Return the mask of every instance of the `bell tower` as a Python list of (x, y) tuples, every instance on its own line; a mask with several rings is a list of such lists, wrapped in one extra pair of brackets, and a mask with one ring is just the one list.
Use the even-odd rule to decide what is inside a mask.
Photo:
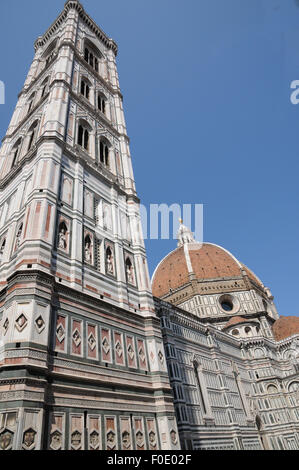
[(44, 35), (35, 41), (35, 55), (0, 151), (0, 286), (1, 290), (0, 331), (0, 448), (4, 450), (15, 449), (97, 449), (135, 449), (139, 450), (180, 449), (159, 321), (155, 314), (140, 221), (139, 200), (137, 196), (116, 64), (117, 46), (88, 15), (77, 0), (67, 0), (62, 12)]

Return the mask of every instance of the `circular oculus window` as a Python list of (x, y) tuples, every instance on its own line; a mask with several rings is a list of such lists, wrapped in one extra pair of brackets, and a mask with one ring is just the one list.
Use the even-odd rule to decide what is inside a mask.
[(219, 297), (219, 304), (221, 308), (222, 311), (229, 313), (236, 313), (239, 309), (240, 307), (238, 299), (229, 294), (225, 294)]

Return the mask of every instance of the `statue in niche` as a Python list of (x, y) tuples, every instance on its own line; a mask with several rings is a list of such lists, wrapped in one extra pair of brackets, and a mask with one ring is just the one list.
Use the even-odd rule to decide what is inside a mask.
[(91, 263), (92, 259), (91, 250), (91, 240), (89, 236), (88, 235), (85, 239), (85, 261), (89, 263)]
[(58, 245), (59, 249), (65, 250), (67, 247), (67, 239), (66, 235), (67, 231), (67, 228), (64, 222), (60, 224), (59, 233), (59, 240)]
[(15, 249), (17, 250), (19, 248), (21, 236), (23, 228), (23, 224), (21, 224), (17, 233), (16, 238), (16, 247)]
[(2, 255), (3, 255), (6, 243), (6, 239), (4, 239), (1, 245), (0, 250), (0, 260), (1, 262)]
[(114, 275), (114, 261), (112, 253), (110, 248), (108, 247), (107, 251), (106, 252), (106, 257), (107, 273), (111, 275)]
[(131, 284), (134, 284), (134, 279), (133, 266), (131, 260), (128, 258), (126, 261), (126, 270), (127, 282)]

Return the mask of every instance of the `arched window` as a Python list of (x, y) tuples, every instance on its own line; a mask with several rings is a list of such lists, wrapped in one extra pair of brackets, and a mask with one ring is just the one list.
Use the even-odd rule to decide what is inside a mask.
[(41, 86), (42, 88), (41, 97), (42, 99), (45, 95), (47, 90), (49, 78), (47, 77), (44, 81)]
[(88, 100), (89, 100), (90, 91), (90, 87), (86, 80), (85, 81), (82, 77), (81, 82), (81, 87), (80, 91), (83, 96)]
[(44, 53), (43, 55), (43, 59), (46, 59), (45, 64), (46, 62), (46, 66), (50, 63), (54, 56), (56, 51), (56, 46), (58, 41), (57, 37), (48, 47)]
[(2, 238), (0, 249), (0, 260), (1, 262), (2, 258), (4, 251), (6, 243), (6, 238), (4, 238), (3, 240)]
[(93, 68), (94, 66), (94, 57), (92, 53), (90, 51), (89, 58), (89, 63)]
[(278, 390), (276, 386), (272, 384), (270, 384), (267, 388), (267, 393), (271, 394), (279, 392), (278, 391)]
[(30, 137), (27, 151), (29, 151), (32, 147), (35, 141), (37, 133), (37, 129), (38, 121), (35, 121), (32, 125), (30, 129), (29, 128), (29, 133)]
[(85, 149), (87, 152), (89, 149), (89, 135), (90, 129), (86, 122), (84, 121), (83, 121), (79, 123), (78, 132), (78, 145)]
[(12, 151), (13, 153), (12, 168), (14, 167), (18, 159), (20, 151), (21, 146), (21, 142), (22, 142), (21, 138), (19, 139), (18, 139), (14, 146)]
[(109, 147), (107, 142), (101, 139), (100, 142), (100, 162), (106, 166), (109, 167)]
[(102, 112), (104, 114), (105, 114), (106, 108), (106, 99), (102, 94), (98, 94), (98, 110)]
[(35, 96), (35, 93), (34, 93), (30, 96), (29, 101), (27, 113), (28, 115), (32, 109)]
[(99, 60), (102, 56), (100, 52), (97, 50), (95, 46), (88, 42), (86, 46), (85, 44), (84, 53), (84, 58), (87, 63), (97, 72), (99, 71)]
[(289, 392), (297, 392), (299, 389), (299, 382), (292, 382), (289, 386), (288, 388)]
[(23, 223), (21, 223), (17, 231), (16, 236), (15, 251), (19, 248), (20, 244), (21, 237), (23, 229)]

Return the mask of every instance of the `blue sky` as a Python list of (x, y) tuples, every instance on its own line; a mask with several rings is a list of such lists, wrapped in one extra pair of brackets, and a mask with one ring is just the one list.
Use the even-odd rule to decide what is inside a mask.
[[(295, 106), (290, 103), (290, 83), (299, 79), (299, 1), (293, 0), (139, 0), (105, 2), (101, 0), (84, 0), (83, 4), (86, 10), (109, 36), (114, 38), (119, 46), (118, 65), (138, 193), (143, 204), (204, 204), (204, 240), (222, 245), (253, 270), (273, 292), (279, 312), (283, 315), (299, 314), (297, 294), (299, 257), (298, 184), (299, 105)], [(33, 56), (33, 41), (49, 27), (63, 7), (63, 0), (54, 0), (50, 2), (12, 0), (2, 3), (0, 22), (1, 57), (0, 78), (6, 85), (6, 106), (0, 106), (0, 134), (4, 135)], [(156, 265), (177, 243), (173, 240), (146, 241), (151, 274)]]

